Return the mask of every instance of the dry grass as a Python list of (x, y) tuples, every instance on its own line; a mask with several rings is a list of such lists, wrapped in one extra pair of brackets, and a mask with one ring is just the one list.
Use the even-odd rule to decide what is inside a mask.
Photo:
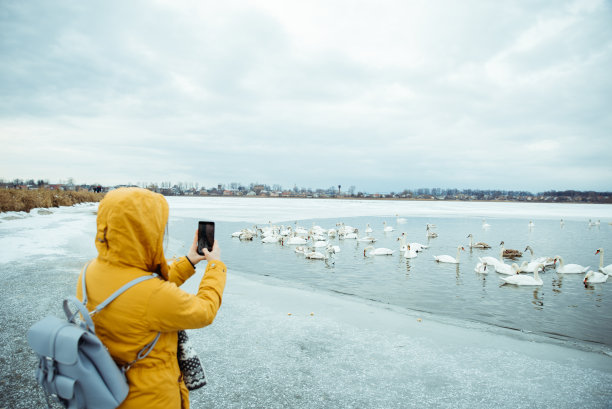
[(98, 202), (104, 197), (104, 193), (96, 193), (84, 190), (78, 191), (63, 191), (43, 189), (28, 190), (10, 189), (0, 189), (0, 212), (13, 211), (23, 211), (28, 212), (34, 208), (46, 208), (64, 206), (70, 206), (78, 203), (91, 202)]

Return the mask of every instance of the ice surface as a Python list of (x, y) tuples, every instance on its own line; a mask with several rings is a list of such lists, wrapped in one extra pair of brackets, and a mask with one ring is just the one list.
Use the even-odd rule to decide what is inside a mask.
[(168, 197), (172, 216), (198, 218), (204, 214), (211, 219), (222, 221), (240, 221), (260, 223), (322, 218), (336, 218), (366, 216), (407, 216), (438, 217), (451, 216), (550, 219), (587, 219), (600, 220), (604, 223), (612, 221), (612, 206), (601, 204), (562, 204), (501, 202), (416, 201), (394, 200), (353, 200), (274, 198), (174, 197)]
[(40, 214), (36, 208), (29, 213), (21, 212), (10, 212), (0, 213), (0, 263), (4, 263), (30, 260), (31, 258), (52, 257), (67, 255), (71, 245), (78, 244), (76, 251), (95, 255), (94, 237), (95, 233), (95, 213), (97, 209), (97, 204), (84, 204), (76, 206), (55, 208), (50, 209), (51, 214)]

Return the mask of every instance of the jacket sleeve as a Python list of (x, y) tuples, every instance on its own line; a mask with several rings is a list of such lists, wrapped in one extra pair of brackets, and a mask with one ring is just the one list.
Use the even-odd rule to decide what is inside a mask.
[(189, 278), (195, 273), (195, 269), (191, 263), (185, 255), (174, 262), (169, 266), (168, 281), (180, 286)]
[[(212, 260), (208, 264), (196, 295), (190, 294), (178, 288), (175, 282), (163, 282), (151, 293), (147, 310), (147, 318), (153, 330), (164, 332), (198, 328), (206, 326), (212, 323), (221, 304), (226, 278), (226, 266), (222, 261)], [(190, 262), (185, 259), (186, 264)]]

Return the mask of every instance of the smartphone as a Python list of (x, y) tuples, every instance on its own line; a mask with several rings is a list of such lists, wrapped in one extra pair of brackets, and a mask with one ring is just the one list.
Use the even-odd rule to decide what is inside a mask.
[(215, 223), (208, 221), (199, 221), (198, 230), (198, 244), (197, 251), (199, 255), (204, 255), (203, 251), (204, 247), (208, 249), (208, 251), (212, 251), (214, 240)]

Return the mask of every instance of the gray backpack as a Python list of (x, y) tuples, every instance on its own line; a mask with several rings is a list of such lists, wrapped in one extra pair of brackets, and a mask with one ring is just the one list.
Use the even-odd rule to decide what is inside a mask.
[[(73, 296), (62, 301), (66, 319), (48, 316), (34, 324), (27, 333), (27, 341), (39, 358), (39, 363), (35, 373), (37, 381), (43, 388), (48, 406), (50, 407), (49, 396), (56, 397), (65, 408), (74, 409), (113, 409), (120, 405), (128, 395), (129, 389), (125, 374), (132, 364), (148, 355), (159, 339), (160, 333), (139, 352), (135, 360), (119, 368), (110, 355), (107, 349), (95, 334), (95, 328), (91, 316), (103, 309), (118, 296), (131, 287), (143, 281), (157, 277), (154, 275), (143, 276), (128, 282), (90, 312), (86, 309), (87, 297), (85, 281), (86, 265), (82, 275), (82, 283), (83, 303)], [(85, 322), (77, 323), (76, 318), (79, 313)], [(70, 304), (77, 306), (77, 311), (73, 313), (70, 309)]]

